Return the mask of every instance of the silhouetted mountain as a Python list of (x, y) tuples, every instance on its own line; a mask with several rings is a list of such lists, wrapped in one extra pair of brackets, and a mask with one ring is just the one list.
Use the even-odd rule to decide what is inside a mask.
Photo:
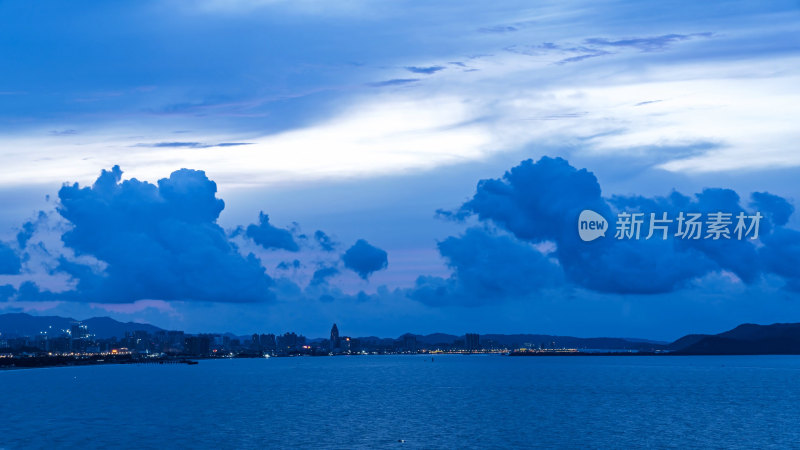
[(705, 338), (712, 336), (713, 335), (699, 334), (689, 334), (665, 346), (665, 350), (674, 351), (680, 350), (688, 347), (700, 341)]
[[(0, 332), (4, 336), (35, 336), (43, 332), (56, 336), (60, 335), (62, 331), (69, 330), (72, 323), (77, 321), (75, 319), (56, 316), (35, 316), (23, 313), (0, 314)], [(90, 333), (101, 339), (113, 337), (124, 337), (126, 332), (139, 331), (146, 331), (152, 333), (162, 329), (149, 324), (131, 322), (123, 323), (108, 317), (96, 317), (80, 321), (87, 326)]]
[(777, 323), (772, 325), (742, 324), (729, 331), (718, 334), (717, 336), (731, 339), (748, 340), (756, 340), (774, 338), (782, 338), (791, 336), (800, 337), (800, 323)]
[(23, 313), (8, 313), (0, 315), (0, 332), (4, 336), (8, 336), (12, 337), (19, 336), (35, 336), (43, 332), (59, 334), (61, 330), (68, 330), (74, 319), (55, 316), (34, 316)]
[(667, 346), (679, 354), (706, 354), (710, 355), (751, 354), (800, 354), (800, 323), (788, 324), (781, 323), (769, 325), (743, 324), (731, 330), (715, 335), (688, 335)]
[(90, 333), (94, 334), (97, 338), (104, 339), (112, 337), (124, 337), (126, 332), (141, 331), (145, 331), (149, 333), (154, 333), (158, 331), (163, 331), (161, 328), (148, 324), (132, 322), (120, 322), (108, 317), (95, 317), (83, 321), (87, 326)]
[(670, 342), (655, 340), (650, 339), (632, 338), (624, 337), (620, 339), (623, 339), (627, 341), (643, 343), (659, 345), (666, 345)]

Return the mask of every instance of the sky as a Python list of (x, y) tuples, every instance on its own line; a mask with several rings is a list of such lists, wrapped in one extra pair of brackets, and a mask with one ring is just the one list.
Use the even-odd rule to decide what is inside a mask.
[[(795, 212), (800, 190), (800, 42), (799, 2), (461, 2), (257, 0), (144, 1), (0, 3), (0, 311), (76, 317), (107, 316), (193, 332), (298, 332), (311, 337), (325, 336), (334, 321), (345, 336), (398, 336), (403, 333), (534, 333), (674, 339), (688, 333), (718, 333), (742, 323), (800, 322), (800, 220)], [(669, 239), (616, 239), (618, 213), (667, 214), (671, 218), (691, 212), (763, 215), (758, 238), (689, 241), (675, 237), (677, 222), (669, 226)], [(577, 217), (586, 208), (608, 220), (608, 234), (592, 242), (579, 241)]]

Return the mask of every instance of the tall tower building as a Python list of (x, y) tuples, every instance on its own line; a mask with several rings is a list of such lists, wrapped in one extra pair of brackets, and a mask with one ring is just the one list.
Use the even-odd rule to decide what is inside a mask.
[(333, 352), (340, 347), (340, 340), (339, 331), (337, 325), (334, 323), (331, 330), (330, 337), (330, 351)]

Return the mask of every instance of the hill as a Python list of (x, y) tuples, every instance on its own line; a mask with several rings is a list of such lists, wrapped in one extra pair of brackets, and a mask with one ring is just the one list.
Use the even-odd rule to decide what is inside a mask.
[[(63, 330), (68, 330), (75, 319), (57, 316), (35, 316), (23, 313), (0, 314), (0, 334), (6, 337), (35, 336), (43, 332), (56, 336), (61, 334)], [(146, 331), (152, 333), (162, 329), (149, 324), (130, 322), (120, 322), (109, 317), (95, 317), (81, 321), (88, 327), (89, 332), (99, 338), (104, 339), (112, 337), (124, 337), (126, 332), (139, 331)]]
[(742, 324), (731, 330), (714, 335), (687, 335), (666, 347), (677, 354), (696, 355), (768, 354), (800, 354), (800, 323), (778, 323), (770, 325)]

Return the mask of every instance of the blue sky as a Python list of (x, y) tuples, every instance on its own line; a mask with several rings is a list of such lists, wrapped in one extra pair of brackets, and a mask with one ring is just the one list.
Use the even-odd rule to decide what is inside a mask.
[[(503, 180), (503, 174), (528, 159), (563, 158), (568, 167), (591, 171), (603, 195), (592, 197), (568, 182), (561, 190), (521, 191), (521, 197), (573, 195), (615, 209), (614, 195), (641, 209), (667, 196), (674, 190), (695, 200), (696, 206), (717, 203), (694, 195), (710, 187), (736, 191), (741, 208), (752, 210), (751, 192), (767, 192), (797, 206), (800, 85), (800, 5), (796, 2), (602, 2), (336, 2), (262, 0), (194, 1), (0, 3), (0, 202), (0, 235), (8, 261), (0, 285), (7, 285), (0, 310), (87, 317), (105, 315), (191, 331), (294, 331), (321, 337), (335, 320), (344, 334), (392, 336), (407, 332), (538, 332), (587, 336), (610, 335), (672, 339), (689, 332), (715, 332), (745, 322), (800, 322), (794, 271), (796, 214), (744, 253), (701, 249), (698, 258), (659, 259), (676, 278), (665, 277), (660, 292), (605, 288), (610, 285), (634, 286), (623, 267), (608, 267), (595, 274), (611, 284), (576, 276), (567, 240), (514, 226), (509, 216), (537, 222), (526, 199), (502, 214), (479, 201), (479, 179)], [(538, 171), (531, 178), (570, 173), (561, 167)], [(647, 259), (641, 277), (665, 272)], [(447, 298), (425, 296), (431, 286), (441, 287)], [(462, 211), (457, 221), (435, 211)], [(753, 266), (752, 278), (734, 262)], [(488, 255), (488, 266), (471, 255)]]

